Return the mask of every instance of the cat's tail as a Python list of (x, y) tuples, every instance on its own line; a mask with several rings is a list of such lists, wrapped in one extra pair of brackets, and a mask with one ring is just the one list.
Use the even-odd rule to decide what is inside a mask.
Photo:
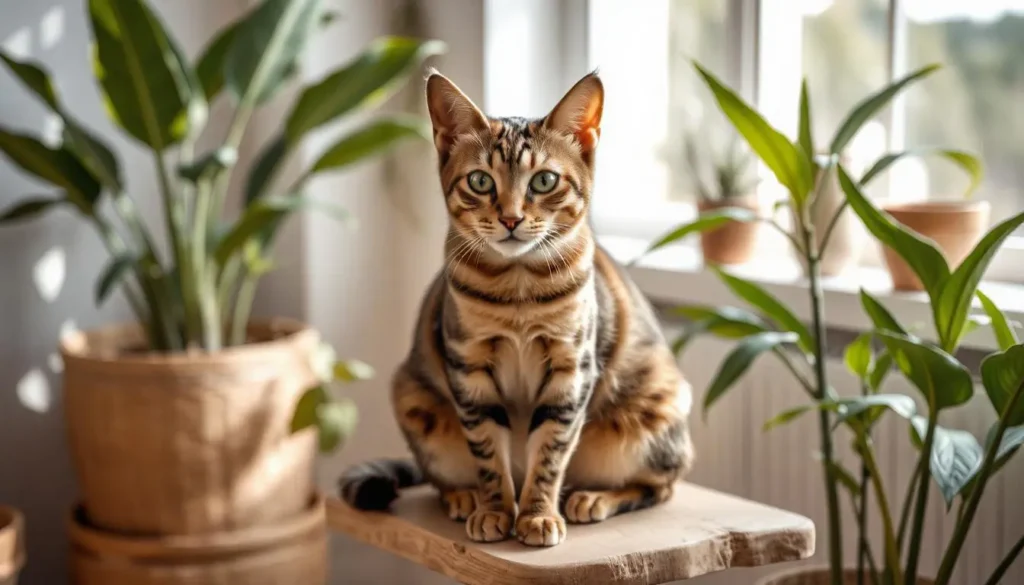
[(416, 486), (424, 483), (424, 476), (418, 465), (412, 460), (382, 459), (355, 465), (346, 470), (338, 480), (341, 498), (352, 507), (363, 510), (385, 511), (397, 497), (400, 489)]

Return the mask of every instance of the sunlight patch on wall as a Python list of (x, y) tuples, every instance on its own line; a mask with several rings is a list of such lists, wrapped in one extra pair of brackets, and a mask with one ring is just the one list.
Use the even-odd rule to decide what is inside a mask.
[(48, 411), (52, 403), (52, 392), (48, 379), (39, 369), (33, 368), (20, 379), (17, 384), (17, 393), (20, 403), (31, 411), (38, 413), (44, 413)]
[(47, 363), (49, 368), (53, 373), (58, 374), (62, 373), (64, 369), (64, 364), (61, 355), (58, 353), (51, 353), (47, 358)]
[(43, 300), (49, 303), (54, 302), (59, 295), (64, 285), (66, 274), (66, 256), (62, 247), (56, 246), (51, 248), (37, 261), (33, 270), (33, 278), (36, 289)]
[(49, 49), (56, 45), (63, 38), (65, 31), (65, 11), (63, 7), (59, 6), (54, 6), (44, 14), (41, 20), (39, 29), (40, 45), (42, 49)]
[(52, 148), (57, 149), (61, 146), (63, 139), (64, 124), (62, 119), (58, 115), (48, 114), (44, 119), (40, 138), (43, 143)]
[(25, 59), (31, 54), (32, 34), (31, 28), (23, 27), (12, 32), (2, 43), (4, 50), (11, 56), (18, 59)]

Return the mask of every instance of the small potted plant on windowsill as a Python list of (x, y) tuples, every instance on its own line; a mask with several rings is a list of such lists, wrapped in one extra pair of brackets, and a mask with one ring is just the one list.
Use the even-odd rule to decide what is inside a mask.
[[(685, 166), (689, 189), (697, 199), (697, 211), (702, 214), (711, 211), (734, 210), (744, 210), (756, 215), (759, 209), (756, 191), (758, 181), (756, 175), (756, 160), (744, 146), (738, 136), (733, 135), (725, 148), (716, 148), (710, 136), (707, 140), (699, 139), (693, 132), (688, 132), (684, 139), (684, 148), (681, 157)], [(756, 247), (759, 223), (729, 220), (715, 228), (701, 232), (700, 239), (703, 256), (707, 263), (728, 265), (741, 264), (750, 260)]]
[[(128, 185), (119, 159), (100, 137), (80, 123), (71, 110), (78, 96), (62, 96), (41, 65), (0, 54), (9, 71), (64, 124), (61, 143), (51, 147), (33, 136), (0, 128), (0, 150), (15, 166), (55, 187), (53, 195), (25, 199), (0, 211), (0, 224), (27, 221), (55, 207), (70, 209), (95, 228), (111, 256), (95, 287), (98, 304), (119, 290), (135, 315), (132, 323), (73, 333), (61, 339), (67, 431), (85, 513), (96, 528), (130, 534), (192, 534), (246, 529), (294, 516), (307, 508), (313, 490), (317, 434), (323, 447), (332, 447), (353, 420), (352, 404), (332, 402), (323, 384), (334, 379), (352, 380), (367, 375), (366, 366), (336, 362), (322, 350), (318, 333), (304, 323), (283, 319), (250, 319), (257, 283), (271, 269), (275, 234), (292, 212), (311, 207), (337, 213), (337, 209), (303, 193), (311, 177), (345, 168), (409, 139), (430, 140), (430, 124), (419, 117), (381, 116), (351, 131), (324, 150), (290, 187), (274, 186), (286, 161), (303, 150), (305, 136), (352, 113), (366, 111), (399, 88), (429, 57), (445, 50), (439, 42), (389, 37), (375, 40), (353, 60), (299, 91), (277, 134), (248, 170), (243, 206), (235, 219), (225, 205), (239, 150), (253, 113), (296, 79), (302, 54), (314, 32), (333, 19), (320, 0), (265, 0), (217, 34), (192, 64), (146, 0), (88, 0), (86, 10), (92, 28), (94, 73), (107, 113), (115, 124), (153, 157), (155, 185)], [(137, 196), (149, 188), (158, 192), (169, 242), (160, 248), (138, 209)], [(221, 97), (234, 106), (227, 131), (214, 148), (198, 153), (198, 142), (208, 133), (209, 104)]]

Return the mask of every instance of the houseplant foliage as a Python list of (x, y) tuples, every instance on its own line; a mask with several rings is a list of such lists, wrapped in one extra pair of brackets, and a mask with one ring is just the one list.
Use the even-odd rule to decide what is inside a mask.
[[(196, 350), (208, 352), (246, 344), (252, 304), (260, 278), (272, 269), (272, 250), (277, 230), (292, 213), (310, 207), (343, 218), (343, 209), (304, 195), (309, 179), (345, 168), (384, 151), (402, 140), (430, 137), (429, 123), (417, 117), (380, 116), (349, 132), (321, 152), (292, 185), (277, 185), (274, 181), (311, 132), (377, 105), (400, 87), (426, 58), (444, 51), (441, 42), (389, 37), (374, 40), (359, 56), (312, 84), (300, 88), (280, 131), (244, 175), (244, 205), (237, 215), (226, 210), (228, 188), (239, 169), (235, 160), (253, 114), (295, 80), (302, 55), (313, 34), (334, 19), (321, 0), (266, 0), (217, 34), (192, 62), (177, 42), (145, 0), (87, 0), (87, 10), (93, 37), (93, 72), (107, 113), (114, 123), (148, 153), (153, 162), (167, 241), (162, 247), (138, 211), (139, 186), (127, 186), (120, 159), (103, 140), (78, 120), (42, 65), (0, 54), (8, 69), (63, 123), (62, 140), (54, 147), (33, 136), (0, 127), (0, 149), (13, 165), (56, 188), (52, 195), (26, 197), (0, 212), (0, 224), (26, 221), (56, 207), (70, 208), (96, 229), (111, 257), (95, 282), (96, 303), (102, 303), (117, 289), (124, 294), (151, 350), (165, 354)], [(234, 106), (225, 136), (208, 136), (209, 105), (221, 96)], [(218, 145), (199, 151), (200, 140)]]
[[(861, 188), (895, 161), (910, 154), (937, 153), (969, 171), (974, 185), (980, 180), (980, 163), (967, 153), (942, 148), (892, 153), (881, 157), (862, 177), (852, 178), (836, 160), (861, 125), (886, 106), (903, 88), (937, 70), (933, 65), (914, 72), (857, 103), (836, 132), (823, 157), (817, 156), (811, 133), (811, 106), (805, 83), (801, 95), (798, 140), (787, 138), (700, 65), (695, 65), (728, 118), (787, 191), (797, 222), (794, 236), (786, 235), (808, 266), (809, 327), (790, 309), (758, 284), (715, 269), (728, 288), (753, 309), (682, 306), (676, 311), (694, 321), (676, 345), (680, 351), (699, 332), (738, 340), (738, 345), (726, 358), (706, 391), (703, 406), (705, 415), (761, 354), (772, 353), (783, 362), (810, 400), (808, 405), (780, 414), (765, 427), (779, 426), (811, 411), (818, 415), (828, 517), (830, 583), (839, 585), (848, 566), (843, 559), (840, 494), (847, 492), (857, 515), (858, 553), (855, 563), (859, 583), (917, 583), (926, 504), (933, 479), (948, 506), (959, 501), (955, 532), (946, 548), (934, 583), (947, 585), (987, 484), (1024, 441), (1024, 349), (1003, 314), (977, 287), (989, 263), (1006, 237), (1024, 222), (1024, 212), (993, 227), (959, 266), (952, 270), (934, 243), (917, 235), (869, 202)], [(933, 340), (913, 334), (867, 292), (861, 292), (864, 309), (875, 327), (846, 348), (846, 364), (862, 382), (860, 396), (839, 396), (829, 382), (820, 262), (836, 217), (822, 227), (809, 220), (818, 188), (813, 178), (834, 167), (846, 198), (848, 204), (879, 243), (895, 250), (925, 285), (932, 311)], [(939, 412), (965, 404), (975, 392), (968, 368), (953, 357), (964, 335), (980, 322), (970, 314), (973, 298), (979, 298), (999, 341), (1000, 350), (988, 356), (982, 366), (982, 383), (999, 420), (982, 443), (969, 433), (938, 425)], [(910, 489), (901, 502), (887, 492), (876, 466), (872, 432), (882, 415), (905, 418), (920, 455)], [(744, 209), (711, 212), (675, 229), (650, 245), (652, 250), (727, 220), (756, 221)], [(868, 498), (877, 497), (883, 531), (883, 554), (876, 556), (866, 535)], [(862, 465), (858, 474), (844, 469), (834, 456), (835, 433), (848, 433)], [(923, 410), (910, 396), (878, 392), (885, 377), (895, 370), (922, 393)], [(996, 584), (1024, 545), (1023, 537), (987, 582)], [(814, 232), (825, 229), (820, 247)]]

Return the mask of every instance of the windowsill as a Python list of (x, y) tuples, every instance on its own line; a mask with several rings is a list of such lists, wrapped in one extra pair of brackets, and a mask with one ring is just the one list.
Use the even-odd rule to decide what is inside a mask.
[[(934, 340), (930, 332), (931, 312), (925, 293), (893, 291), (888, 273), (882, 268), (859, 268), (845, 275), (823, 279), (827, 327), (852, 331), (866, 331), (872, 327), (861, 306), (858, 292), (862, 288), (878, 298), (907, 328), (919, 328), (919, 336)], [(717, 306), (741, 303), (711, 271), (705, 270), (699, 248), (687, 245), (668, 246), (652, 254), (628, 269), (639, 288), (655, 302), (669, 304), (697, 304)], [(800, 319), (810, 320), (810, 310), (807, 283), (798, 264), (789, 257), (725, 268), (731, 273), (755, 281), (792, 309)], [(1003, 310), (1011, 321), (1024, 324), (1024, 285), (998, 282), (983, 282), (980, 288)], [(598, 238), (602, 246), (621, 263), (627, 264), (639, 256), (649, 244), (648, 240), (623, 236), (603, 235)], [(962, 347), (989, 351), (998, 347), (989, 327), (980, 327), (963, 338)], [(974, 305), (977, 313), (982, 311), (976, 299)]]

